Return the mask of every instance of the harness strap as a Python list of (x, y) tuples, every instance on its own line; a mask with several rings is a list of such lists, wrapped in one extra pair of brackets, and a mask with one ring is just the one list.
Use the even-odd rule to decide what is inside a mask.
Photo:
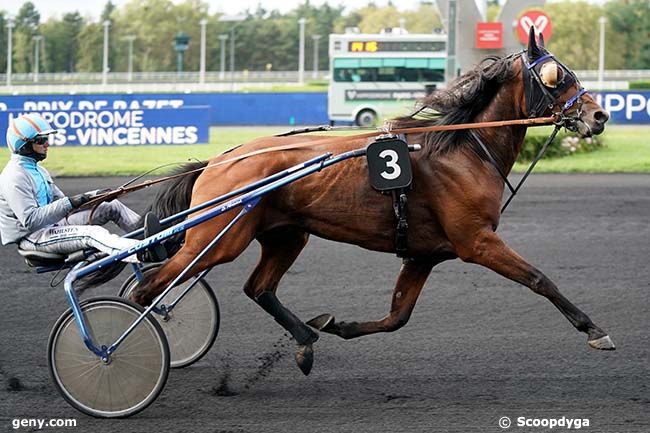
[(586, 93), (587, 93), (587, 90), (583, 88), (579, 88), (581, 89), (575, 94), (570, 99), (566, 101), (562, 108), (562, 113), (563, 113), (567, 110), (580, 99), (580, 97)]
[(396, 255), (401, 258), (405, 258), (407, 253), (408, 243), (408, 228), (409, 226), (407, 220), (407, 197), (405, 188), (396, 189), (391, 191), (393, 200), (393, 208), (397, 221), (395, 240)]
[[(554, 56), (549, 53), (548, 53), (536, 59), (532, 62), (529, 64), (524, 57), (524, 61), (527, 68), (530, 69), (534, 68), (537, 65), (548, 59), (553, 57)], [(525, 55), (525, 51), (523, 54)]]
[[(149, 180), (134, 186), (122, 187), (98, 197), (86, 203), (82, 208), (92, 208), (106, 201), (115, 199), (122, 195), (152, 186), (158, 183), (174, 179), (214, 167), (235, 162), (256, 155), (277, 151), (313, 147), (320, 145), (325, 145), (352, 140), (377, 136), (378, 132), (374, 131), (369, 133), (359, 134), (351, 136), (327, 137), (309, 142), (291, 144), (264, 148), (231, 158), (213, 163), (197, 169), (153, 180)], [(516, 125), (538, 126), (551, 124), (557, 121), (556, 115), (547, 117), (499, 121), (446, 125), (439, 125), (422, 127), (393, 129), (391, 133), (414, 133), (473, 129), (482, 128), (492, 128)]]

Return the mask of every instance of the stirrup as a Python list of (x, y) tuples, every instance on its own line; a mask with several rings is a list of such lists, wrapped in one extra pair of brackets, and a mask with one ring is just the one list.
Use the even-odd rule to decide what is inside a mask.
[[(152, 244), (146, 249), (138, 254), (138, 259), (143, 262), (155, 262), (153, 263), (161, 262), (167, 259), (167, 252), (164, 246), (160, 243)], [(148, 212), (144, 218), (144, 237), (147, 238), (152, 236), (162, 231), (163, 229), (158, 217), (152, 212)]]

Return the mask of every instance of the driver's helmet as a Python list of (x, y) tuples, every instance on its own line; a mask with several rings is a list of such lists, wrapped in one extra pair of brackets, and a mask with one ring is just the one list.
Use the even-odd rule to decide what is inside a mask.
[(22, 115), (10, 121), (6, 134), (7, 145), (12, 152), (19, 155), (26, 144), (38, 137), (47, 137), (48, 135), (57, 133), (57, 130), (52, 127), (43, 117), (35, 113)]

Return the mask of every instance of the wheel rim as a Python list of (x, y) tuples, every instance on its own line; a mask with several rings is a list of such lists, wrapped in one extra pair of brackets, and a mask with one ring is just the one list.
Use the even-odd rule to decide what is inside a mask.
[[(200, 282), (192, 288), (174, 308), (170, 314), (170, 320), (159, 320), (170, 346), (171, 365), (174, 369), (191, 363), (209, 349), (214, 339), (214, 331), (217, 326), (218, 313), (215, 308), (213, 298), (207, 293), (207, 289)], [(173, 302), (182, 292), (189, 282), (173, 289), (163, 300), (162, 303)]]
[[(175, 306), (169, 315), (169, 319), (165, 320), (157, 316), (158, 322), (165, 333), (170, 348), (171, 368), (181, 368), (194, 362), (204, 355), (212, 345), (218, 331), (219, 321), (219, 311), (210, 289), (200, 280)], [(163, 299), (160, 304), (170, 304), (178, 297), (193, 280), (191, 280), (173, 288)], [(138, 285), (138, 280), (133, 280), (124, 292), (123, 296), (127, 298)]]
[[(86, 348), (72, 314), (69, 314), (56, 331), (53, 340), (50, 358), (55, 379), (64, 395), (75, 407), (94, 416), (113, 417), (130, 415), (144, 408), (155, 399), (166, 381), (169, 362), (164, 338), (155, 327), (149, 317), (140, 323), (111, 356), (110, 363), (105, 363)], [(136, 308), (125, 303), (114, 301), (101, 301), (87, 304), (82, 308), (91, 336), (96, 344), (112, 344), (141, 313)]]
[(358, 124), (361, 126), (365, 127), (372, 126), (376, 123), (376, 117), (373, 112), (363, 111), (359, 116)]

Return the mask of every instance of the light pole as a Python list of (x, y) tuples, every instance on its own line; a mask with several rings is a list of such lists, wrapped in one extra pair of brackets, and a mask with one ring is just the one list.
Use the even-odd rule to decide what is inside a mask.
[(228, 35), (226, 34), (221, 34), (219, 35), (220, 45), (220, 71), (219, 78), (220, 80), (224, 80), (225, 76), (225, 48), (226, 40), (228, 39)]
[(456, 48), (457, 26), (457, 0), (449, 0), (448, 9), (448, 35), (446, 53), (447, 51), (447, 58), (445, 76), (446, 85), (450, 83), (455, 79), (457, 66), (456, 61)]
[(311, 36), (314, 42), (313, 69), (312, 78), (317, 80), (318, 76), (318, 56), (319, 52), (318, 50), (319, 40), (321, 37), (321, 35), (316, 35), (316, 34)]
[(600, 31), (599, 57), (598, 82), (598, 87), (601, 92), (603, 90), (604, 74), (605, 52), (605, 26), (607, 19), (603, 16), (599, 17)]
[(132, 82), (133, 66), (133, 44), (136, 37), (135, 35), (128, 35), (124, 38), (128, 41), (129, 46), (128, 53), (128, 73), (127, 78), (128, 82)]
[(8, 87), (11, 86), (12, 64), (12, 55), (13, 57), (12, 48), (12, 31), (15, 26), (15, 22), (12, 18), (8, 18), (6, 26), (8, 31), (7, 48), (7, 63), (6, 80), (6, 84)]
[(175, 49), (177, 53), (177, 71), (179, 75), (183, 72), (183, 68), (184, 52), (188, 49), (190, 38), (190, 36), (185, 33), (181, 31), (176, 36), (174, 39), (175, 45)]
[(401, 17), (400, 16), (399, 21), (400, 34), (404, 34), (406, 29), (405, 25), (406, 21), (407, 20), (403, 17)]
[(200, 50), (200, 66), (199, 83), (204, 85), (205, 81), (206, 59), (206, 28), (208, 21), (204, 18), (200, 20), (201, 31)]
[(104, 30), (103, 56), (102, 84), (105, 85), (107, 84), (108, 72), (108, 43), (109, 27), (111, 23), (108, 19), (103, 22)]
[(219, 19), (220, 22), (229, 22), (233, 23), (230, 33), (230, 70), (231, 80), (235, 81), (234, 80), (235, 56), (235, 30), (238, 24), (247, 18), (243, 15), (222, 15)]
[(34, 35), (33, 39), (35, 43), (34, 62), (34, 82), (37, 83), (39, 78), (39, 51), (40, 42), (43, 38), (43, 36), (41, 35)]
[(305, 55), (304, 51), (305, 39), (305, 25), (307, 20), (305, 18), (301, 18), (298, 20), (299, 28), (299, 47), (298, 76), (298, 80), (300, 84), (304, 84), (304, 59)]

